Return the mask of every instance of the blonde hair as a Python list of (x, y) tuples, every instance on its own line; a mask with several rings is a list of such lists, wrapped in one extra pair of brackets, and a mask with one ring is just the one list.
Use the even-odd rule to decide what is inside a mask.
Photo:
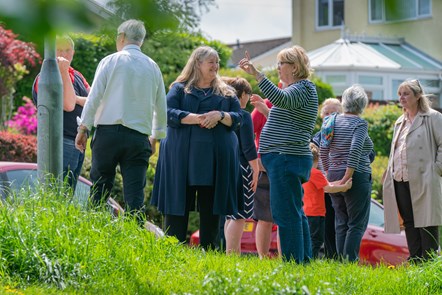
[(310, 65), (309, 59), (306, 52), (302, 47), (296, 45), (290, 48), (286, 48), (282, 50), (278, 53), (277, 58), (279, 62), (284, 62), (292, 64), (295, 66), (292, 74), (294, 78), (306, 79), (314, 72)]
[(324, 117), (324, 115), (323, 111), (326, 106), (335, 106), (337, 110), (338, 113), (342, 113), (343, 112), (343, 108), (341, 103), (340, 100), (339, 100), (335, 98), (327, 98), (321, 105), (321, 109), (320, 113), (321, 117)]
[[(185, 83), (185, 92), (189, 93), (192, 87), (195, 87), (202, 78), (201, 72), (199, 68), (200, 64), (209, 58), (214, 57), (219, 61), (219, 57), (216, 50), (208, 46), (202, 46), (197, 48), (193, 51), (180, 75), (177, 78), (170, 86), (171, 87), (176, 83)], [(236, 95), (235, 91), (223, 81), (217, 73), (215, 79), (211, 82), (211, 86), (215, 94), (220, 95), (231, 97)]]
[(309, 147), (312, 153), (313, 159), (313, 161), (317, 161), (319, 160), (319, 156), (320, 152), (318, 147), (313, 143), (311, 143), (310, 142)]
[(429, 98), (429, 96), (424, 93), (424, 90), (419, 81), (420, 80), (414, 79), (415, 80), (408, 79), (401, 83), (398, 88), (398, 93), (400, 89), (404, 87), (408, 87), (414, 94), (417, 98), (421, 98), (418, 101), (418, 110), (422, 111), (423, 112), (427, 112), (430, 110), (431, 106), (431, 102)]

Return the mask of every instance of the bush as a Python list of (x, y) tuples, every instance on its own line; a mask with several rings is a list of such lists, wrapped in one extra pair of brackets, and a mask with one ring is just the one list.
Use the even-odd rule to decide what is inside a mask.
[(30, 135), (25, 135), (15, 134), (5, 131), (0, 131), (0, 161), (28, 162), (35, 163), (37, 160), (37, 137)]
[(376, 156), (375, 160), (374, 161), (371, 166), (372, 170), (372, 178), (373, 182), (372, 187), (372, 197), (381, 203), (382, 203), (383, 198), (382, 189), (383, 182), (382, 184), (382, 178), (383, 174), (387, 167), (388, 163), (388, 157), (386, 156)]
[(8, 126), (13, 129), (22, 134), (28, 135), (37, 133), (37, 121), (36, 108), (32, 100), (24, 96), (22, 100), (26, 102), (24, 106), (20, 106), (12, 119), (7, 122)]
[(370, 104), (365, 110), (362, 116), (368, 123), (369, 128), (368, 132), (374, 144), (374, 147), (377, 155), (384, 156), (389, 156), (390, 148), (393, 135), (394, 124), (398, 117), (403, 113), (401, 108), (394, 104), (386, 105)]
[(1, 102), (0, 107), (0, 129), (5, 128), (4, 123), (10, 119), (14, 106), (13, 94), (15, 90), (16, 83), (21, 80), (26, 73), (28, 73), (27, 67), (36, 65), (40, 60), (40, 56), (35, 50), (33, 44), (24, 42), (17, 39), (18, 35), (14, 34), (11, 30), (6, 30), (0, 24), (0, 98)]

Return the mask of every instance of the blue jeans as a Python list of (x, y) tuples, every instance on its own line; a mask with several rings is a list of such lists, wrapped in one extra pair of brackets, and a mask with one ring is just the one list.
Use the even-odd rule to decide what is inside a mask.
[[(352, 179), (352, 188), (344, 193), (338, 193), (330, 194), (335, 212), (335, 219), (336, 239), (337, 255), (349, 261), (357, 261), (359, 258), (359, 251), (362, 238), (367, 228), (369, 217), (371, 193), (371, 175), (368, 173), (362, 173), (354, 172)], [(340, 171), (328, 171), (328, 179), (330, 182), (342, 179), (345, 173), (345, 170)]]
[(63, 179), (67, 178), (67, 182), (71, 188), (75, 191), (76, 184), (81, 171), (84, 160), (84, 154), (79, 151), (75, 146), (75, 140), (67, 138), (63, 138)]
[(290, 260), (294, 259), (297, 263), (308, 262), (311, 258), (312, 252), (310, 235), (307, 217), (305, 215), (303, 209), (303, 192), (302, 183), (308, 181), (312, 164), (312, 156), (299, 156), (275, 153), (261, 154), (262, 162), (268, 174), (270, 185), (270, 200), (273, 218), (279, 229), (281, 253), (284, 260)]

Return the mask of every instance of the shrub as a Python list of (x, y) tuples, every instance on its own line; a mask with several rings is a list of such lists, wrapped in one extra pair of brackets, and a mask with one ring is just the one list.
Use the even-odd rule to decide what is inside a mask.
[(13, 118), (7, 122), (8, 126), (9, 127), (17, 131), (22, 134), (28, 135), (37, 133), (37, 123), (36, 108), (31, 99), (24, 96), (22, 100), (26, 102), (24, 106), (19, 107)]
[(16, 83), (24, 77), (22, 76), (28, 72), (26, 66), (35, 66), (40, 59), (39, 55), (35, 50), (32, 44), (21, 41), (17, 39), (17, 35), (10, 30), (7, 30), (0, 26), (0, 98), (2, 103), (0, 105), (0, 129), (5, 127), (4, 123), (9, 119), (13, 109), (13, 95)]
[(402, 109), (396, 105), (392, 104), (388, 105), (370, 104), (365, 110), (362, 116), (368, 123), (369, 128), (368, 132), (374, 144), (374, 147), (377, 155), (385, 156), (389, 156), (390, 148), (391, 143), (393, 135), (394, 124), (397, 119), (402, 113)]
[(382, 189), (382, 178), (383, 174), (387, 167), (388, 163), (388, 157), (386, 156), (381, 156), (377, 155), (375, 159), (371, 166), (372, 170), (372, 178), (373, 182), (372, 187), (372, 198), (373, 198), (382, 203), (383, 198)]
[(3, 161), (26, 162), (37, 162), (37, 139), (35, 136), (29, 135), (14, 134), (9, 132), (4, 131), (0, 131), (0, 160)]

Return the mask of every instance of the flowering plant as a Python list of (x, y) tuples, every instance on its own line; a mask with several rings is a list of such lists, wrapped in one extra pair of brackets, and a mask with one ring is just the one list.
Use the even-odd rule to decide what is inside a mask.
[(16, 39), (17, 35), (10, 30), (7, 30), (0, 26), (0, 98), (2, 102), (0, 105), (0, 129), (4, 127), (4, 122), (9, 119), (12, 112), (13, 104), (12, 96), (16, 84), (27, 72), (26, 65), (34, 66), (41, 59), (39, 54), (35, 50), (33, 44)]
[(28, 135), (37, 133), (37, 123), (36, 108), (31, 99), (27, 98), (28, 97), (23, 97), (23, 99), (26, 103), (22, 106), (20, 106), (12, 119), (7, 122), (8, 127), (12, 128), (16, 130), (22, 134)]

